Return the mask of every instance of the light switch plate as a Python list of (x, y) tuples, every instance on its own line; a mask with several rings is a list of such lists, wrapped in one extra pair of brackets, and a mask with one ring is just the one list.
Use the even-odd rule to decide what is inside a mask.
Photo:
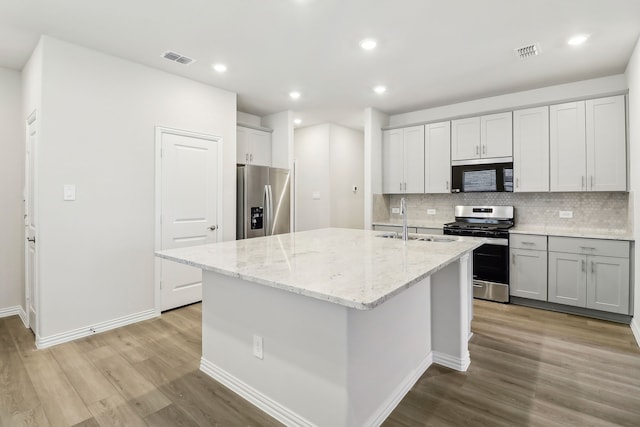
[(400, 212), (400, 208), (396, 207), (392, 207), (391, 210), (392, 214), (399, 214)]
[(436, 215), (436, 209), (427, 209), (427, 215)]
[(314, 191), (312, 194), (312, 199), (315, 200), (319, 200), (320, 198), (320, 192), (318, 191)]
[(559, 211), (559, 217), (562, 218), (573, 218), (573, 212), (571, 211)]
[(74, 201), (76, 198), (76, 189), (75, 185), (66, 184), (65, 186), (64, 184), (63, 195), (63, 199), (66, 201)]

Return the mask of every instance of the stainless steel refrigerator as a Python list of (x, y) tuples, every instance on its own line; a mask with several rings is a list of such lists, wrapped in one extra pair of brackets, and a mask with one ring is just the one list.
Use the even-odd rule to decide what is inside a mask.
[(237, 167), (237, 239), (242, 239), (290, 232), (290, 170), (250, 165), (242, 165)]

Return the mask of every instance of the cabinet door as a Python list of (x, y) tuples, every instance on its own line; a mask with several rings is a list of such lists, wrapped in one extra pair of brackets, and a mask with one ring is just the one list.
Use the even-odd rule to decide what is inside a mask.
[(576, 102), (550, 106), (550, 191), (586, 191), (586, 164), (585, 119), (585, 101)]
[(542, 107), (513, 111), (513, 144), (514, 192), (544, 192), (549, 191), (549, 107)]
[(404, 154), (403, 129), (385, 130), (383, 134), (382, 148), (383, 154), (382, 162), (383, 188), (383, 193), (388, 194), (395, 194), (403, 192), (402, 186), (404, 181), (403, 170)]
[(450, 121), (445, 122), (425, 125), (425, 156), (424, 160), (425, 170), (425, 193), (450, 193), (451, 155)]
[(587, 283), (587, 308), (589, 308), (623, 314), (629, 314), (629, 294), (630, 290), (629, 261), (627, 258), (619, 258), (600, 256), (587, 256), (589, 273)]
[(425, 168), (424, 157), (425, 153), (424, 132), (424, 126), (413, 126), (415, 127), (404, 128), (404, 180), (405, 184), (403, 188), (405, 193), (424, 193), (424, 179)]
[(610, 97), (586, 101), (586, 142), (588, 189), (592, 191), (626, 191), (627, 187), (626, 129), (625, 110), (625, 96)]
[(512, 121), (512, 112), (506, 112), (491, 115), (481, 116), (481, 157), (485, 158), (504, 157), (511, 157), (513, 152)]
[(451, 123), (451, 157), (452, 161), (474, 159), (480, 158), (480, 117), (472, 117), (467, 119), (453, 120)]
[(586, 307), (586, 256), (576, 254), (553, 252), (548, 252), (548, 267), (549, 271), (548, 286), (548, 301), (562, 304), (582, 307)]
[(271, 166), (272, 160), (271, 158), (272, 154), (271, 133), (263, 131), (251, 129), (247, 129), (249, 152), (249, 159), (251, 164), (266, 166)]
[(236, 154), (237, 156), (236, 163), (241, 164), (245, 164), (249, 163), (248, 140), (248, 136), (247, 132), (249, 129), (241, 127), (237, 127), (236, 144)]
[(510, 288), (510, 295), (538, 300), (547, 301), (547, 251), (542, 251), (515, 249), (511, 249)]

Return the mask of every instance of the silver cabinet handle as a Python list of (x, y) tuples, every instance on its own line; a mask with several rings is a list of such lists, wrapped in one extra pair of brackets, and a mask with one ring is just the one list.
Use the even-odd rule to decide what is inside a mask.
[(445, 185), (445, 189), (448, 190), (449, 190), (449, 181), (446, 181)]
[(248, 153), (245, 153), (245, 161), (248, 162), (249, 158), (249, 157)]
[(581, 271), (584, 272), (585, 272), (585, 260), (581, 260)]
[(476, 155), (479, 155), (480, 153), (480, 147), (478, 146), (476, 146)]
[(217, 229), (217, 225), (213, 225), (207, 228), (210, 229), (208, 230), (215, 231)]
[(591, 273), (594, 274), (595, 274), (595, 262), (593, 261), (591, 261)]
[(482, 153), (485, 154), (486, 154), (486, 145), (483, 145), (482, 148)]
[(400, 184), (399, 191), (402, 191), (402, 182), (401, 183), (400, 181), (399, 186)]
[(515, 254), (512, 254), (512, 264), (516, 265), (514, 264), (516, 264), (516, 259)]
[(590, 189), (593, 189), (594, 183), (594, 177), (592, 174), (590, 177)]
[(527, 245), (535, 245), (535, 243), (533, 242), (523, 241), (522, 244)]
[(581, 178), (581, 189), (585, 187), (585, 178), (583, 175)]
[(28, 238), (27, 236), (26, 240), (29, 242), (35, 243), (36, 240), (34, 236), (34, 238)]
[(519, 178), (516, 178), (516, 188), (519, 188)]
[(594, 250), (597, 248), (593, 247), (580, 246), (581, 249), (586, 250)]
[(407, 189), (407, 184), (408, 183), (404, 182), (404, 189), (405, 193)]
[(252, 152), (250, 155), (249, 153), (249, 158), (251, 162), (253, 161), (253, 157)]

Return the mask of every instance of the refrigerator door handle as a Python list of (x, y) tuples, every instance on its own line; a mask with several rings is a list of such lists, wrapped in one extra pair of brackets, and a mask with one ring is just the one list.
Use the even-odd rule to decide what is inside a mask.
[(265, 236), (271, 235), (272, 210), (273, 206), (272, 201), (272, 196), (271, 185), (267, 184), (264, 188), (263, 199), (264, 213), (264, 217), (263, 226), (265, 230)]

